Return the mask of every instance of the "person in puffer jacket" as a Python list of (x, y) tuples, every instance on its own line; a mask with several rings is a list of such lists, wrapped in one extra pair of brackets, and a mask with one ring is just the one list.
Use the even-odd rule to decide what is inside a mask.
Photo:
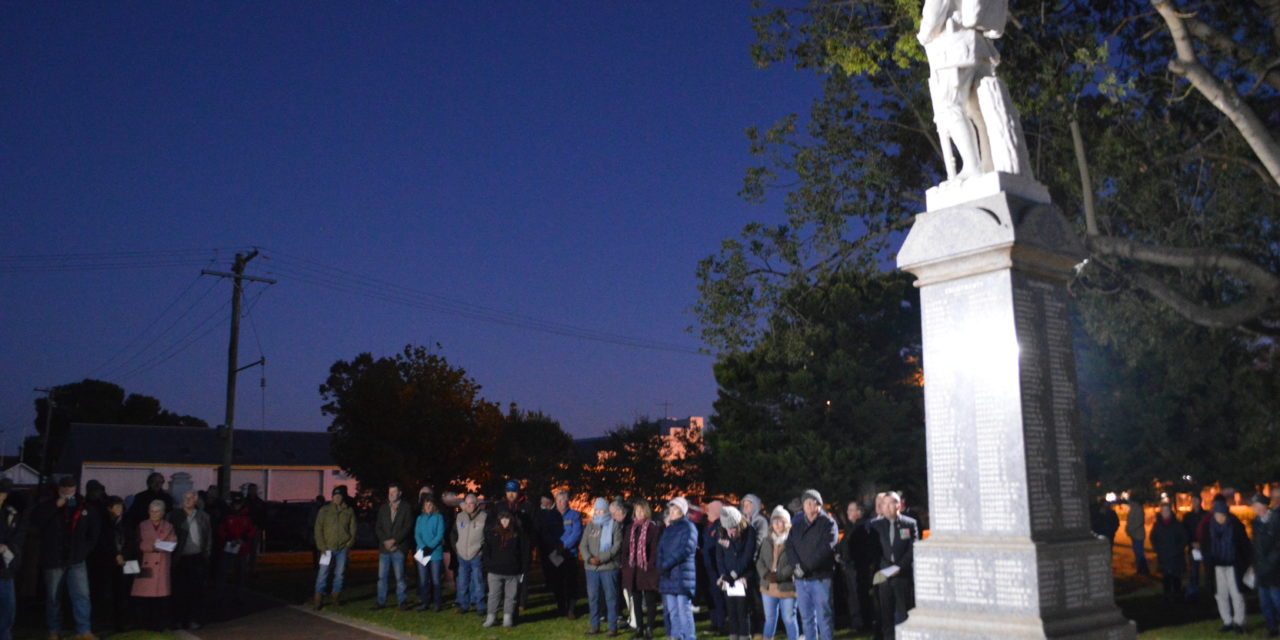
[(666, 622), (666, 637), (678, 640), (696, 640), (692, 608), (692, 598), (696, 590), (697, 574), (696, 568), (698, 541), (697, 527), (686, 517), (689, 507), (688, 501), (682, 497), (677, 497), (668, 502), (665, 528), (659, 541), (658, 552), (659, 590), (662, 595)]

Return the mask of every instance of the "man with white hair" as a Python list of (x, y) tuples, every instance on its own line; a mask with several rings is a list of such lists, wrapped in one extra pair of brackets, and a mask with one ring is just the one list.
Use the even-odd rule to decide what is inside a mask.
[(177, 547), (174, 555), (172, 572), (173, 580), (173, 621), (176, 628), (200, 629), (202, 625), (202, 612), (201, 603), (207, 578), (208, 559), (212, 548), (212, 529), (209, 517), (200, 507), (198, 494), (194, 491), (189, 491), (182, 495), (181, 508), (169, 512), (168, 518), (177, 536)]

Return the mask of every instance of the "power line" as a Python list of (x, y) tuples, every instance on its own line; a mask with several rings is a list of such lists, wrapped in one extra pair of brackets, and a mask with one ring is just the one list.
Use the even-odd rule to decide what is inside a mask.
[[(164, 349), (157, 355), (125, 373), (114, 376), (117, 380), (124, 380), (145, 372), (163, 364), (201, 340), (220, 325), (216, 322), (209, 323), (217, 318), (230, 303), (223, 303), (203, 320)], [(188, 338), (204, 327), (207, 323), (209, 327), (194, 337), (188, 340)]]
[(702, 354), (698, 349), (676, 344), (599, 331), (541, 319), (409, 288), (307, 259), (272, 252), (270, 257), (275, 259), (274, 269), (302, 283), (424, 310), (461, 316), (475, 320), (580, 339), (647, 349), (692, 354)]
[(183, 249), (169, 250), (28, 254), (19, 254), (0, 256), (0, 273), (24, 273), (115, 270), (120, 269), (141, 269), (199, 265), (217, 257), (228, 249), (215, 248), (211, 249)]
[(137, 350), (128, 358), (116, 365), (101, 372), (105, 376), (116, 373), (127, 367), (135, 360), (145, 353), (171, 331), (197, 307), (204, 299), (208, 297), (216, 286), (216, 282), (214, 282), (180, 314), (159, 333), (143, 346)]
[(177, 304), (191, 291), (201, 277), (197, 275), (147, 326), (107, 359), (89, 372), (88, 378), (93, 377), (96, 373), (105, 369), (130, 348), (132, 347), (151, 331)]

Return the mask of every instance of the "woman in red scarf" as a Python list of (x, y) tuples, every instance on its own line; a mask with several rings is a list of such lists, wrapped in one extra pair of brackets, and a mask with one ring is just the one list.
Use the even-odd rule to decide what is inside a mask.
[(630, 592), (636, 611), (637, 634), (652, 639), (656, 621), (659, 580), (657, 565), (657, 546), (661, 532), (657, 523), (653, 521), (651, 507), (645, 499), (638, 499), (633, 505), (633, 521), (627, 528), (624, 538), (621, 587)]

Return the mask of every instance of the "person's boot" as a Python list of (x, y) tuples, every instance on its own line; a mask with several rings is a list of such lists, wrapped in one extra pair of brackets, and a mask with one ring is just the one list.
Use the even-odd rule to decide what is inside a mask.
[(342, 606), (342, 602), (340, 598), (340, 592), (332, 592), (330, 599), (331, 606), (338, 607)]
[(505, 628), (509, 628), (514, 626), (514, 616), (506, 614), (504, 614), (503, 618), (503, 622), (502, 626)]
[(323, 595), (318, 593), (313, 595), (313, 608), (316, 610), (321, 610), (323, 605)]
[(485, 619), (482, 626), (486, 628), (492, 627), (496, 624), (495, 616), (491, 614), (488, 614)]

